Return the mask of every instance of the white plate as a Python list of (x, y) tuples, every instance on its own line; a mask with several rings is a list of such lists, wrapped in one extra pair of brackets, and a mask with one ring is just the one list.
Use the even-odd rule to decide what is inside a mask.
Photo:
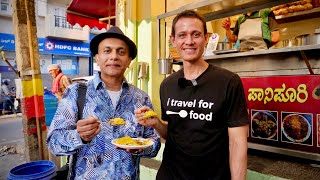
[(155, 143), (151, 140), (150, 140), (142, 138), (133, 138), (131, 139), (142, 141), (148, 141), (148, 144), (144, 145), (137, 146), (125, 145), (115, 143), (115, 142), (117, 139), (112, 140), (111, 143), (116, 146), (124, 149), (144, 149), (148, 147), (153, 145)]

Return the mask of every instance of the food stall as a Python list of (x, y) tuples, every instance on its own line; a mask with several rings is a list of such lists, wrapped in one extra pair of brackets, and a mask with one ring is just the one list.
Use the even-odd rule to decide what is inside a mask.
[(222, 53), (204, 55), (204, 59), (209, 63), (235, 72), (241, 77), (246, 94), (250, 124), (248, 135), (249, 148), (266, 151), (320, 161), (320, 60), (319, 52), (320, 46), (320, 3), (316, 0), (311, 1), (269, 0), (246, 0), (242, 1), (224, 0), (206, 0), (191, 3), (172, 10), (158, 16), (159, 34), (159, 59), (165, 59), (169, 56), (173, 58), (174, 69), (180, 69), (182, 62), (168, 42), (173, 18), (178, 13), (188, 9), (193, 9), (202, 14), (207, 22), (208, 32), (219, 34), (222, 39), (225, 35), (225, 31), (220, 27), (224, 18), (240, 15), (246, 12), (269, 8), (273, 11), (280, 30), (280, 41), (269, 49), (241, 52), (231, 49)]

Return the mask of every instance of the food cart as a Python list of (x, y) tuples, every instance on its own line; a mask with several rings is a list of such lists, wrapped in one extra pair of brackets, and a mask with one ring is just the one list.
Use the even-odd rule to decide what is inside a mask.
[[(307, 1), (302, 3), (311, 3), (312, 7), (307, 7), (288, 11), (291, 5), (299, 6), (302, 1), (278, 0), (246, 0), (242, 1), (222, 0), (204, 0), (185, 5), (167, 12), (158, 16), (159, 44), (159, 59), (164, 59), (174, 52), (170, 50), (168, 34), (170, 34), (173, 17), (180, 12), (189, 9), (193, 9), (205, 16), (209, 32), (218, 33), (223, 37), (224, 33), (220, 27), (223, 18), (241, 14), (247, 12), (267, 8), (271, 8), (277, 14), (276, 19), (281, 32), (281, 41), (274, 46), (266, 50), (262, 50), (243, 52), (238, 52), (215, 54), (203, 57), (210, 64), (224, 68), (239, 74), (242, 80), (247, 98), (248, 110), (250, 121), (250, 125), (248, 136), (249, 148), (276, 153), (320, 161), (320, 72), (320, 56), (319, 52), (320, 46), (320, 9), (318, 1)], [(182, 61), (175, 54), (173, 62), (176, 69), (181, 68)], [(288, 12), (281, 11), (281, 8), (286, 8)]]

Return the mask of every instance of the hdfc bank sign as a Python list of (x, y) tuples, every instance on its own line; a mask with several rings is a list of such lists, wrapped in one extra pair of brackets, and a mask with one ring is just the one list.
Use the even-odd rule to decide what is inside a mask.
[(45, 45), (45, 49), (48, 50), (53, 50), (57, 49), (62, 50), (72, 50), (72, 46), (68, 45), (55, 44), (55, 43), (50, 41), (46, 41)]
[[(39, 52), (43, 53), (52, 54), (66, 55), (79, 56), (86, 56), (90, 57), (89, 43), (85, 42), (81, 42), (69, 41), (60, 40), (44, 38), (38, 38), (38, 42)], [(15, 51), (15, 42), (14, 35), (12, 34), (8, 34), (0, 33), (0, 47), (3, 46), (3, 50)]]
[(54, 43), (52, 42), (46, 41), (45, 44), (45, 49), (48, 50), (54, 50)]
[(53, 54), (68, 55), (73, 55), (90, 56), (89, 45), (89, 43), (81, 42), (75, 42), (58, 40), (43, 38), (39, 38), (39, 51), (45, 53)]

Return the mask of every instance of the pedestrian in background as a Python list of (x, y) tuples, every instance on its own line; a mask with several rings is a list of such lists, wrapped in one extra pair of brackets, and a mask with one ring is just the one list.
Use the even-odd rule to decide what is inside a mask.
[[(52, 93), (57, 97), (58, 101), (58, 103), (60, 102), (65, 91), (67, 87), (71, 84), (71, 80), (65, 75), (62, 72), (60, 65), (56, 64), (52, 64), (47, 67), (47, 68), (49, 72), (53, 78), (52, 85)], [(58, 156), (56, 156), (49, 151), (49, 160), (53, 161), (58, 166), (56, 167), (60, 167), (60, 157)]]
[(50, 64), (47, 69), (53, 78), (52, 87), (52, 92), (58, 99), (58, 103), (61, 100), (65, 90), (71, 83), (70, 77), (69, 79), (66, 75), (65, 76), (62, 72), (60, 65), (56, 64)]
[(151, 118), (146, 121), (143, 117), (145, 111), (150, 110), (147, 106), (135, 111), (139, 123), (146, 126), (152, 126), (166, 141), (162, 162), (157, 174), (157, 180), (174, 180), (178, 179), (199, 180), (245, 180), (247, 168), (247, 138), (249, 121), (244, 90), (240, 77), (236, 74), (225, 69), (208, 64), (204, 59), (202, 55), (206, 46), (208, 37), (205, 19), (194, 11), (188, 10), (177, 15), (174, 19), (172, 25), (172, 32), (170, 38), (171, 42), (177, 49), (178, 53), (183, 61), (183, 68), (177, 72), (170, 75), (161, 83), (160, 90), (160, 94), (162, 117), (163, 121), (157, 118)]
[(1, 97), (3, 101), (3, 107), (2, 114), (6, 114), (11, 111), (12, 113), (16, 114), (16, 110), (14, 106), (14, 102), (11, 100), (15, 98), (15, 94), (11, 92), (9, 88), (9, 84), (10, 80), (8, 79), (4, 79), (2, 80), (1, 93)]
[(18, 96), (17, 91), (15, 87), (11, 87), (11, 93), (15, 95), (11, 97), (13, 98), (11, 98), (13, 103), (14, 103), (15, 108), (17, 113), (20, 113), (21, 111), (21, 101), (20, 99), (21, 95), (19, 95)]

